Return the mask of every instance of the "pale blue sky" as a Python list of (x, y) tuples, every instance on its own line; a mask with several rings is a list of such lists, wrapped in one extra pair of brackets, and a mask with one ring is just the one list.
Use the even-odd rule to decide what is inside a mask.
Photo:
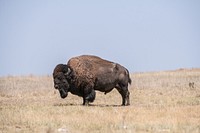
[(200, 68), (200, 0), (120, 0), (68, 0), (0, 0), (0, 76), (13, 75), (29, 75), (27, 74), (42, 75), (51, 74), (55, 66), (60, 63), (66, 63), (69, 58), (83, 54), (93, 54), (112, 61), (117, 62), (128, 68), (130, 72), (142, 72), (151, 71), (172, 70), (182, 68)]

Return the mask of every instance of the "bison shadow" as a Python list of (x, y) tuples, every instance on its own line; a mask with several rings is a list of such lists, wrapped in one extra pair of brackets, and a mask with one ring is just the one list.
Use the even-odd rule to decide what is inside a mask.
[[(85, 107), (122, 107), (124, 106), (118, 105), (113, 105), (99, 104), (90, 104), (87, 106)], [(84, 105), (80, 104), (66, 103), (62, 104), (64, 103), (57, 103), (52, 106), (83, 106), (84, 108)]]

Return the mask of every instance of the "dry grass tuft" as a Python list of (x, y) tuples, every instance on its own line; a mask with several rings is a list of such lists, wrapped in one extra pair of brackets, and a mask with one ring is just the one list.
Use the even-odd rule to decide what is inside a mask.
[(60, 98), (58, 92), (54, 90), (53, 85), (52, 77), (50, 76), (39, 77), (35, 76), (10, 77), (0, 77), (0, 132), (30, 132), (65, 133), (92, 132), (97, 133), (101, 132), (118, 133), (150, 132), (167, 133), (171, 132), (178, 133), (176, 132), (196, 133), (200, 133), (200, 69), (193, 69), (191, 70), (182, 69), (175, 71), (144, 73), (136, 73), (131, 75), (133, 83), (129, 88), (131, 95), (131, 106), (123, 107), (119, 106), (121, 103), (121, 95), (115, 90), (105, 95), (102, 93), (98, 92), (95, 101), (89, 107), (81, 106), (82, 98), (72, 95), (70, 95), (64, 100)]

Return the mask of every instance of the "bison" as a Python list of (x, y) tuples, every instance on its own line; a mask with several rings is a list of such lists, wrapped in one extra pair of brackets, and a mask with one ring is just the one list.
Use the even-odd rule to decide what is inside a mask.
[(95, 90), (97, 90), (105, 93), (105, 94), (113, 90), (113, 88), (116, 88), (121, 95), (122, 97), (122, 104), (123, 106), (128, 105), (130, 105), (129, 96), (128, 83), (131, 84), (131, 79), (129, 73), (129, 71), (124, 67), (117, 63), (112, 62), (108, 61), (96, 56), (90, 55), (84, 55), (80, 56), (74, 57), (69, 60), (67, 64), (58, 64), (55, 68), (53, 72), (54, 84), (54, 88), (58, 90), (59, 90), (61, 98), (66, 98), (69, 91), (73, 94), (78, 96), (83, 97), (83, 105), (87, 105), (95, 100), (95, 94), (96, 96)]

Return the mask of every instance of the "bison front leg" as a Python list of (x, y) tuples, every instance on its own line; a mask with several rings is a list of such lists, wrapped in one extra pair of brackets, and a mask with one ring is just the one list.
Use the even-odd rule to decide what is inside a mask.
[(83, 97), (83, 105), (89, 106), (87, 105), (89, 105), (89, 101), (84, 98), (86, 97)]
[(93, 89), (87, 89), (87, 87), (84, 91), (83, 101), (83, 105), (89, 105), (89, 102), (93, 102), (95, 100), (96, 94), (95, 90)]

